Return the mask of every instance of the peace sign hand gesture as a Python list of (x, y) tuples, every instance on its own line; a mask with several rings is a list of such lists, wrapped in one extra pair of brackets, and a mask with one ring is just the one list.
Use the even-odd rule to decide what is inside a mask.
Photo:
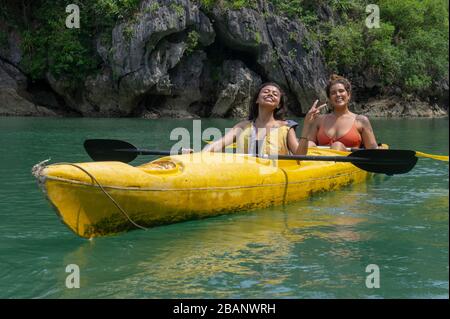
[(317, 119), (320, 114), (321, 109), (325, 107), (326, 105), (326, 103), (319, 106), (317, 106), (319, 100), (316, 100), (313, 104), (312, 106), (305, 116), (304, 123), (305, 126), (309, 126), (313, 124), (313, 122)]

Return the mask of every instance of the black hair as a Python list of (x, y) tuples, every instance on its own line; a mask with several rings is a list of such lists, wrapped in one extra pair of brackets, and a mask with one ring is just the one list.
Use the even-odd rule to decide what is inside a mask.
[(248, 118), (250, 121), (254, 121), (258, 117), (259, 111), (259, 107), (257, 103), (256, 102), (261, 91), (264, 87), (269, 86), (273, 86), (277, 88), (280, 92), (280, 101), (278, 107), (274, 111), (273, 115), (276, 120), (284, 120), (285, 110), (285, 95), (283, 91), (279, 85), (275, 83), (271, 82), (266, 82), (261, 85), (255, 93), (253, 97), (250, 102), (249, 109), (249, 114)]

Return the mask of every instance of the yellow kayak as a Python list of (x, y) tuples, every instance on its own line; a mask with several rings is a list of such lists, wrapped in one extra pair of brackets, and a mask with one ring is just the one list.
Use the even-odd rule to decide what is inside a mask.
[[(113, 234), (141, 227), (148, 227), (219, 215), (284, 204), (307, 198), (313, 193), (334, 190), (343, 186), (364, 181), (373, 174), (360, 169), (350, 163), (322, 161), (269, 160), (241, 154), (217, 153), (195, 153), (164, 157), (136, 167), (120, 162), (93, 162), (74, 164), (54, 164), (36, 168), (34, 172), (42, 189), (64, 223), (79, 236), (89, 238)], [(310, 149), (308, 155), (334, 156), (338, 155), (347, 156), (349, 152), (320, 149)]]

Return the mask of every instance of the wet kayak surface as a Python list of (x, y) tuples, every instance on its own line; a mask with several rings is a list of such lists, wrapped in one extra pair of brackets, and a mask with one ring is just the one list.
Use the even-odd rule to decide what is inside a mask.
[[(5, 298), (448, 298), (449, 281), (448, 254), (449, 177), (448, 164), (430, 159), (421, 159), (411, 172), (391, 177), (378, 176), (364, 183), (349, 186), (337, 191), (317, 194), (309, 199), (283, 206), (180, 223), (90, 240), (81, 239), (63, 225), (39, 189), (30, 171), (33, 164), (49, 158), (54, 162), (84, 162), (90, 160), (83, 148), (83, 140), (90, 138), (114, 138), (128, 141), (141, 148), (168, 150), (175, 143), (169, 137), (174, 128), (187, 129), (194, 136), (192, 120), (88, 119), (0, 118), (1, 167), (0, 192), (0, 297)], [(448, 154), (448, 119), (371, 119), (379, 142), (388, 143), (392, 149), (411, 149), (433, 154)], [(66, 287), (67, 265), (76, 265), (80, 271), (80, 289), (70, 289)], [(201, 130), (211, 127), (222, 129), (233, 126), (234, 120), (201, 120)], [(375, 283), (373, 266), (379, 270), (379, 288), (368, 288)], [(149, 161), (155, 157), (142, 156), (132, 163), (138, 165)]]

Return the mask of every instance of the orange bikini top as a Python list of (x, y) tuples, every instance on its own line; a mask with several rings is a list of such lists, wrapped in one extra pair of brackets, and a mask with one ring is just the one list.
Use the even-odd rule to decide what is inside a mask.
[(362, 141), (362, 137), (358, 130), (356, 126), (356, 117), (352, 126), (348, 132), (338, 139), (329, 137), (325, 131), (322, 124), (320, 126), (317, 135), (318, 146), (326, 146), (330, 145), (335, 142), (340, 142), (347, 147), (352, 148), (360, 148)]

